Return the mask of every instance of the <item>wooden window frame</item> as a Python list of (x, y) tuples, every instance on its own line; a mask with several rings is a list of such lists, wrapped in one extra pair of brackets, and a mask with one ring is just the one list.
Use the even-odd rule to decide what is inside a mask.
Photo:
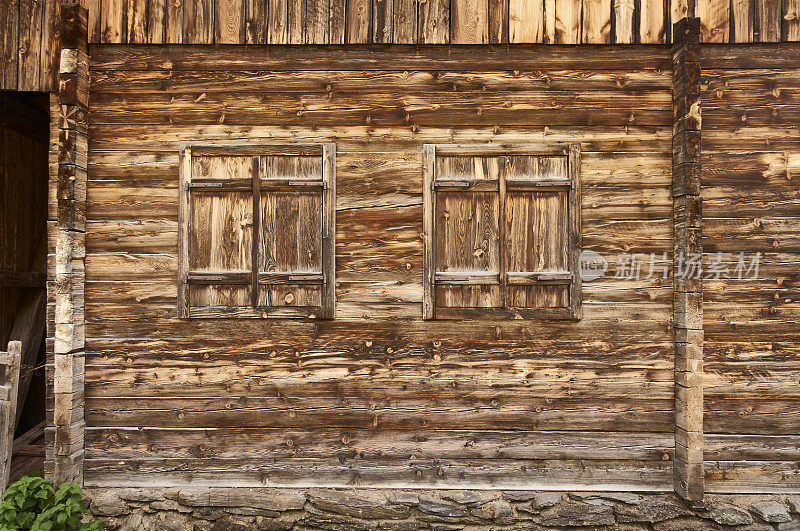
[[(178, 293), (178, 318), (308, 318), (333, 319), (335, 312), (335, 255), (336, 143), (317, 143), (313, 144), (263, 144), (259, 145), (213, 144), (184, 144), (180, 146), (179, 183)], [(298, 278), (312, 276), (289, 273), (262, 272), (258, 270), (258, 245), (260, 226), (260, 198), (264, 183), (260, 174), (260, 163), (256, 159), (262, 156), (320, 156), (322, 160), (322, 179), (318, 181), (300, 181), (278, 180), (269, 183), (270, 189), (276, 190), (297, 191), (299, 187), (322, 188), (322, 276), (321, 305), (306, 307), (257, 307), (258, 285), (269, 279), (272, 283), (314, 281), (319, 282), (319, 278)], [(252, 183), (213, 184), (216, 190), (248, 191), (253, 193), (253, 223), (251, 271), (246, 274), (223, 272), (201, 273), (190, 275), (189, 263), (190, 249), (189, 241), (191, 213), (190, 192), (193, 186), (202, 186), (202, 182), (192, 182), (192, 156), (218, 156), (243, 157), (250, 156), (254, 157)], [(249, 284), (251, 288), (251, 307), (242, 308), (208, 307), (189, 307), (189, 285), (198, 279), (206, 283), (225, 280), (225, 284)]]
[[(578, 320), (582, 318), (582, 286), (579, 261), (581, 249), (580, 144), (570, 143), (532, 144), (423, 144), (423, 223), (424, 257), (423, 319), (537, 319)], [(541, 156), (566, 156), (568, 160), (567, 180), (555, 182), (530, 182), (523, 186), (532, 190), (545, 190), (549, 187), (566, 190), (568, 194), (567, 251), (569, 270), (563, 274), (545, 272), (509, 277), (505, 269), (505, 200), (506, 182), (505, 175), (501, 172), (499, 187), (500, 199), (500, 284), (504, 290), (508, 281), (529, 284), (570, 284), (569, 307), (558, 308), (437, 308), (435, 302), (436, 280), (443, 280), (447, 273), (436, 272), (436, 249), (435, 194), (437, 189), (447, 189), (448, 185), (461, 190), (467, 185), (459, 182), (436, 181), (436, 160), (438, 155), (451, 156), (511, 156), (518, 155)], [(482, 284), (480, 275), (458, 275), (457, 283), (472, 284)]]

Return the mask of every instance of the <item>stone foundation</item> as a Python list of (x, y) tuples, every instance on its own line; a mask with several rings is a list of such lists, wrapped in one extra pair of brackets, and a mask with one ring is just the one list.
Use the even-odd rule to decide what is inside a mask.
[(542, 529), (583, 528), (660, 531), (733, 529), (742, 530), (800, 530), (800, 495), (707, 495), (703, 503), (690, 504), (671, 494), (576, 492), (398, 490), (381, 489), (150, 489), (136, 488), (98, 489), (85, 489), (91, 513), (104, 521), (108, 529), (209, 530), (403, 530)]

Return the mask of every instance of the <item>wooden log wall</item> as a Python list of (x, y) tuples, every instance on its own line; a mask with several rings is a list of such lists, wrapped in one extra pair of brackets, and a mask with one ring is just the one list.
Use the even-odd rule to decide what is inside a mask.
[[(277, 0), (79, 0), (89, 13), (89, 38), (91, 43), (172, 44), (485, 44), (515, 43), (592, 44), (670, 43), (672, 24), (687, 15), (701, 18), (701, 42), (728, 43), (800, 41), (800, 0), (619, 0), (453, 0)], [(6, 28), (0, 41), (0, 90), (55, 90), (58, 43), (57, 27), (59, 0), (6, 0), (0, 4), (0, 27)]]
[[(582, 149), (583, 247), (614, 258), (619, 252), (661, 256), (672, 251), (672, 72), (668, 47), (642, 47), (631, 55), (624, 46), (571, 52), (569, 64), (563, 61), (566, 48), (522, 46), (513, 50), (453, 49), (442, 47), (343, 50), (257, 49), (233, 46), (219, 49), (111, 46), (92, 47), (86, 236), (85, 484), (90, 485), (351, 485), (528, 488), (602, 488), (614, 490), (671, 490), (674, 422), (672, 314), (672, 281), (659, 275), (637, 279), (608, 277), (584, 284), (582, 321), (422, 321), (422, 147), (424, 143), (525, 142), (578, 142)], [(178, 145), (216, 141), (251, 142), (336, 142), (336, 313), (334, 321), (177, 319)]]
[[(707, 492), (799, 491), (800, 479), (795, 465), (800, 455), (800, 426), (796, 414), (800, 401), (797, 391), (798, 350), (800, 342), (798, 287), (800, 264), (800, 194), (800, 131), (798, 127), (800, 104), (795, 96), (800, 85), (800, 49), (795, 45), (754, 45), (733, 49), (730, 45), (701, 48), (703, 127), (703, 247), (706, 263), (712, 263), (723, 252), (720, 263), (729, 267), (733, 277), (703, 281), (705, 432), (705, 483)], [(741, 251), (749, 257), (761, 252), (759, 270), (740, 280), (733, 275)]]

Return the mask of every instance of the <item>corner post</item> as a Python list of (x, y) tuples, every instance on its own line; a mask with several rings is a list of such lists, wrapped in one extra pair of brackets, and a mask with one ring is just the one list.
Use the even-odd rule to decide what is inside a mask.
[(702, 277), (701, 268), (693, 269), (687, 265), (702, 258), (701, 140), (701, 116), (699, 44), (700, 24), (699, 18), (682, 18), (673, 27), (674, 43), (671, 50), (673, 74), (673, 151), (672, 155), (673, 239), (673, 301), (675, 368), (675, 434), (674, 489), (677, 494), (690, 501), (701, 501), (704, 493), (703, 449), (703, 348)]
[(76, 3), (61, 3), (60, 58), (57, 99), (51, 119), (59, 121), (52, 134), (58, 134), (57, 149), (57, 175), (54, 182), (57, 208), (55, 227), (51, 226), (51, 239), (55, 244), (53, 263), (49, 271), (48, 289), (52, 292), (48, 298), (55, 303), (48, 335), (52, 337), (52, 354), (48, 351), (47, 377), (48, 391), (52, 398), (48, 400), (48, 426), (46, 430), (46, 474), (56, 485), (65, 481), (83, 482), (84, 446), (84, 373), (85, 337), (84, 292), (85, 225), (88, 141), (88, 99), (89, 89), (87, 32), (88, 24), (87, 11)]

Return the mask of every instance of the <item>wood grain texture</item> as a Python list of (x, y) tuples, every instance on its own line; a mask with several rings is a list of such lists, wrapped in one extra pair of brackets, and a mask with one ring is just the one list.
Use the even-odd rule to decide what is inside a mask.
[(348, 44), (362, 44), (370, 42), (371, 36), (372, 4), (367, 0), (346, 0), (346, 30), (345, 39)]
[(450, 32), (452, 44), (487, 44), (489, 40), (489, 5), (487, 1), (465, 0), (455, 0), (452, 5), (451, 10), (450, 21), (451, 27)]
[(614, 0), (614, 13), (616, 26), (615, 29), (615, 42), (621, 44), (631, 43), (635, 42), (634, 18), (635, 6), (634, 0)]
[[(215, 9), (214, 14), (214, 42), (218, 44), (239, 44), (245, 42), (244, 11), (244, 0), (215, 0), (214, 5)], [(186, 13), (183, 18), (186, 20)]]
[(727, 0), (698, 0), (696, 6), (696, 16), (700, 18), (701, 22), (701, 32), (700, 37), (702, 42), (719, 43), (729, 42), (730, 38), (730, 28), (729, 24), (730, 18), (730, 2)]
[(611, 42), (611, 19), (612, 13), (611, 4), (611, 0), (583, 0), (582, 5), (583, 14), (582, 23), (582, 35), (581, 42), (592, 44), (606, 44)]
[[(507, 8), (508, 24), (507, 42), (516, 43), (538, 43), (543, 42), (544, 34), (544, 5), (541, 1), (529, 0), (508, 0)], [(500, 30), (502, 33), (502, 25)]]
[[(572, 43), (671, 43), (671, 25), (694, 12), (701, 18), (704, 43), (800, 42), (800, 17), (796, 0), (700, 0), (696, 3), (685, 0), (632, 1), (628, 0), (492, 0), (486, 2), (430, 0), (191, 0), (86, 0), (89, 11), (89, 42), (130, 44), (335, 44), (354, 43), (406, 44), (535, 43), (561, 44)], [(0, 89), (50, 90), (56, 77), (52, 37), (57, 31), (59, 0), (8, 0), (0, 11), (0, 26), (10, 28), (3, 34), (3, 72)]]
[(581, 24), (580, 26), (581, 14), (581, 4), (570, 0), (555, 0), (555, 18), (554, 22), (555, 38), (553, 42), (561, 44), (578, 44), (580, 40)]
[(194, 2), (186, 2), (184, 5), (183, 28), (183, 42), (190, 44), (212, 44), (214, 41), (214, 26), (211, 21), (214, 19), (214, 2), (211, 0), (199, 0)]
[(665, 23), (665, 17), (664, 0), (650, 0), (640, 2), (640, 11), (639, 18), (640, 22), (639, 31), (639, 42), (646, 44), (667, 42), (667, 29)]
[(147, 12), (148, 16), (147, 23), (147, 43), (160, 44), (165, 42), (165, 34), (166, 8), (167, 0), (149, 0)]
[[(354, 467), (374, 484), (389, 486), (415, 481), (401, 459), (446, 460), (457, 470), (475, 470), (460, 460), (482, 459), (499, 483), (539, 485), (604, 477), (622, 488), (671, 488), (674, 448), (666, 442), (664, 463), (655, 442), (673, 440), (677, 353), (671, 324), (673, 288), (668, 279), (629, 280), (611, 278), (583, 284), (583, 319), (578, 322), (542, 322), (522, 320), (424, 321), (424, 143), (581, 143), (582, 246), (610, 256), (625, 252), (672, 253), (672, 74), (665, 52), (642, 47), (634, 60), (598, 46), (595, 57), (577, 57), (556, 46), (535, 54), (523, 45), (514, 59), (461, 50), (351, 50), (345, 55), (313, 48), (316, 59), (304, 60), (292, 50), (248, 52), (244, 49), (132, 51), (98, 48), (93, 63), (93, 115), (90, 134), (86, 276), (88, 477), (99, 485), (127, 481), (248, 483), (256, 480), (233, 468), (277, 464), (268, 470), (287, 484), (309, 480), (308, 466), (320, 466), (329, 485), (352, 478)], [(794, 345), (797, 304), (792, 290), (797, 251), (793, 176), (798, 164), (791, 115), (797, 78), (785, 66), (793, 57), (763, 50), (747, 56), (722, 48), (702, 59), (730, 73), (710, 70), (702, 76), (710, 150), (704, 153), (707, 245), (727, 251), (741, 245), (772, 251), (756, 284), (704, 283), (704, 328), (714, 344), (709, 351), (706, 419), (715, 435), (796, 434)], [(177, 320), (178, 146), (188, 138), (210, 143), (336, 142), (336, 320)], [(714, 489), (761, 488), (779, 475), (757, 462), (772, 452), (774, 466), (794, 460), (787, 440), (770, 448), (764, 441), (718, 437), (710, 448), (708, 485)], [(634, 125), (576, 112), (568, 125), (524, 121), (492, 122), (465, 116), (503, 104), (540, 106), (549, 101), (565, 115), (586, 104), (634, 115)], [(288, 280), (269, 297), (317, 297)], [(553, 191), (539, 192), (531, 201), (558, 210)], [(649, 125), (636, 125), (637, 111), (646, 105), (657, 111)], [(364, 450), (365, 460), (337, 462), (338, 452)], [(283, 436), (296, 441), (299, 463), (277, 441)], [(205, 123), (200, 114), (227, 109), (223, 122)], [(440, 113), (417, 113), (410, 105), (442, 105)], [(775, 336), (754, 344), (741, 340), (766, 331)], [(766, 364), (755, 382), (750, 367), (755, 358)], [(538, 461), (558, 447), (561, 452), (540, 469)], [(229, 287), (228, 300), (251, 300)], [(444, 485), (454, 477), (449, 474), (425, 484)], [(727, 477), (725, 461), (742, 460)], [(571, 472), (574, 459), (582, 459), (583, 473)], [(208, 454), (193, 453), (205, 436)], [(564, 295), (524, 293), (535, 300)], [(428, 441), (413, 441), (412, 433), (430, 434)], [(270, 164), (276, 182), (287, 175)], [(520, 479), (519, 465), (536, 470)], [(296, 113), (266, 114), (283, 106)], [(343, 433), (356, 442), (338, 444)], [(564, 56), (576, 60), (565, 70)], [(757, 101), (755, 116), (745, 111)], [(381, 444), (388, 455), (374, 455)]]
[(19, 20), (29, 22), (21, 26), (18, 38), (18, 70), (17, 77), (19, 90), (27, 91), (34, 90), (41, 86), (40, 73), (40, 61), (47, 55), (42, 53), (42, 21), (44, 4), (44, 0), (19, 0)]
[(754, 37), (756, 42), (779, 42), (781, 34), (781, 2), (776, 0), (755, 0), (755, 20)]
[(126, 12), (123, 0), (102, 0), (100, 7), (100, 19), (102, 38), (102, 43), (124, 43), (126, 38), (124, 21)]
[(447, 44), (450, 40), (450, 11), (449, 4), (444, 0), (427, 0), (418, 4), (418, 27), (419, 35), (418, 42), (421, 44)]
[(147, 14), (148, 0), (127, 0), (127, 9), (126, 18), (127, 28), (126, 32), (127, 38), (127, 42), (134, 43), (148, 43)]

